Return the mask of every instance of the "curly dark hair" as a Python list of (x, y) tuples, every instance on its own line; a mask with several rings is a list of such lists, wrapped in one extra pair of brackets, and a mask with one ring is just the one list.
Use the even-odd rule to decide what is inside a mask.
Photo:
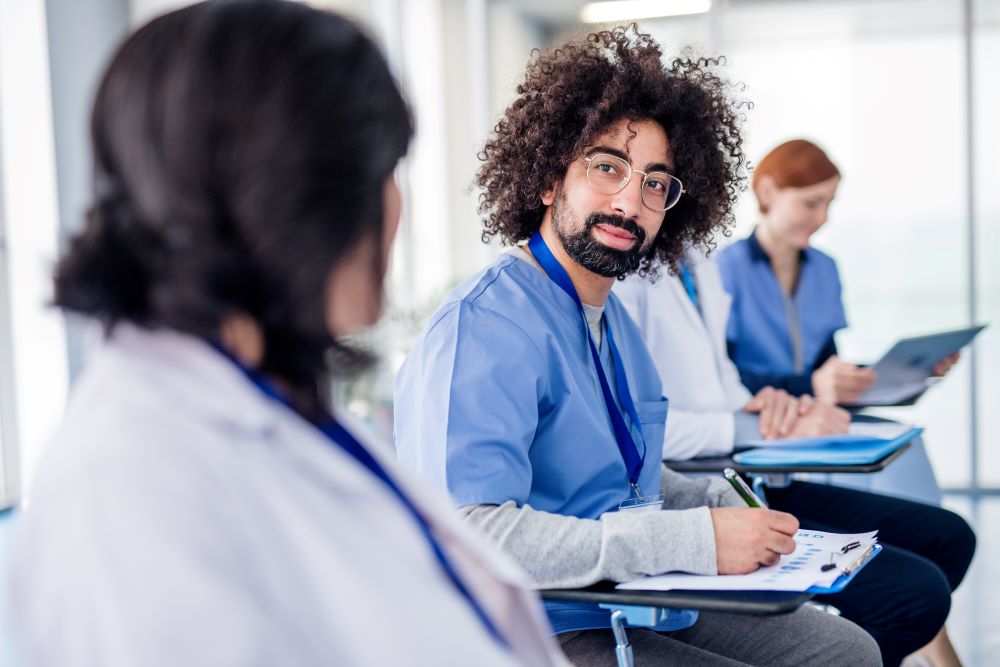
[(740, 126), (743, 119), (740, 109), (752, 107), (749, 102), (734, 98), (732, 85), (711, 70), (725, 59), (694, 58), (687, 51), (664, 67), (661, 49), (650, 35), (640, 33), (636, 24), (589, 34), (585, 40), (545, 52), (534, 51), (514, 102), (509, 106), (478, 158), (483, 162), (474, 181), (481, 189), (479, 211), (484, 217), (483, 242), (497, 235), (504, 244), (515, 244), (529, 238), (539, 228), (545, 209), (540, 197), (562, 179), (569, 165), (602, 133), (619, 120), (654, 120), (665, 129), (676, 174), (684, 183), (687, 194), (666, 214), (665, 223), (641, 262), (639, 274), (655, 277), (660, 263), (673, 271), (685, 248), (691, 244), (713, 249), (716, 231), (728, 235), (733, 219), (733, 206), (747, 179)]

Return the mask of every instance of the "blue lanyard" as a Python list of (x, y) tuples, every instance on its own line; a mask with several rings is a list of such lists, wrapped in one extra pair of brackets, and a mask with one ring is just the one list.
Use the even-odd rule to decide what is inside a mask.
[[(606, 407), (611, 420), (617, 445), (626, 467), (629, 483), (637, 498), (641, 496), (638, 480), (644, 464), (645, 446), (641, 455), (616, 403), (601, 362), (600, 355), (587, 322), (582, 303), (568, 274), (552, 253), (537, 230), (529, 241), (528, 246), (533, 256), (551, 280), (570, 296), (579, 307)], [(610, 324), (606, 329), (607, 340), (614, 365), (618, 396), (622, 404), (641, 436), (641, 424), (632, 399), (620, 354), (614, 341)]]
[(689, 297), (696, 310), (699, 310), (698, 296), (697, 287), (692, 274), (686, 263), (682, 260), (680, 264), (680, 276)]
[[(331, 416), (323, 423), (316, 423), (309, 420), (330, 442), (351, 456), (385, 484), (415, 520), (438, 562), (448, 578), (459, 592), (467, 601), (487, 631), (497, 643), (509, 650), (509, 645), (462, 581), (434, 535), (428, 523), (408, 498), (370, 453), (360, 443), (354, 436)], [(218, 344), (212, 343), (213, 347), (232, 363), (264, 394), (293, 411), (299, 414), (282, 391), (268, 380), (243, 364)]]

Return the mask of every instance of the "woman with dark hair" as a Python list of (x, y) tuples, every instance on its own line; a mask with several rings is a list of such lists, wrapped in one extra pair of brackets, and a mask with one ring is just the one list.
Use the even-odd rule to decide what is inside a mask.
[(25, 659), (33, 665), (563, 664), (534, 597), (522, 587), (519, 572), (480, 544), (443, 503), (415, 486), (341, 414), (329, 412), (322, 388), (329, 374), (348, 374), (365, 365), (369, 355), (342, 342), (343, 336), (375, 322), (381, 309), (383, 277), (401, 208), (393, 173), (413, 134), (409, 113), (379, 51), (355, 25), (342, 18), (294, 3), (237, 0), (199, 4), (162, 16), (134, 33), (117, 51), (99, 88), (92, 118), (96, 196), (84, 227), (56, 268), (56, 305), (103, 322), (108, 336), (83, 375), (37, 476), (12, 565), (11, 601)]

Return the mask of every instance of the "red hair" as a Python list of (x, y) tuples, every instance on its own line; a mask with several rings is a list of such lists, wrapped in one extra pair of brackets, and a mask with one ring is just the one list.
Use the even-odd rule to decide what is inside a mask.
[[(794, 139), (781, 144), (772, 150), (762, 159), (753, 172), (752, 185), (756, 194), (761, 177), (769, 176), (779, 188), (791, 187), (796, 188), (812, 186), (840, 175), (839, 170), (822, 149), (812, 142), (802, 139)], [(765, 206), (758, 204), (762, 213), (766, 212)]]

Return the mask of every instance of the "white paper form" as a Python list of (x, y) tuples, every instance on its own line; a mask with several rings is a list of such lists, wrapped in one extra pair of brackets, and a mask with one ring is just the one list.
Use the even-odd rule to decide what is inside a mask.
[[(855, 562), (876, 541), (877, 531), (855, 534), (842, 534), (805, 530), (798, 530), (794, 537), (797, 544), (796, 549), (792, 554), (782, 556), (776, 565), (763, 567), (752, 573), (743, 575), (696, 575), (677, 573), (646, 577), (617, 585), (618, 590), (746, 590), (803, 591), (818, 583), (829, 585), (842, 573), (843, 569)], [(860, 546), (842, 554), (841, 549), (852, 542), (859, 542)], [(821, 566), (832, 561), (838, 568), (823, 572)]]

